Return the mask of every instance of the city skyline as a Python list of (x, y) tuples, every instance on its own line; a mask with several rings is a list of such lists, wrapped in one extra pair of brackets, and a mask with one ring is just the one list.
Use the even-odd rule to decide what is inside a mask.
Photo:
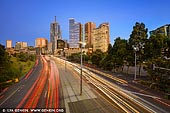
[(92, 0), (94, 1), (87, 0), (83, 1), (73, 0), (72, 1), (66, 0), (49, 0), (51, 1), (45, 0), (12, 0), (11, 1), (5, 0), (0, 0), (0, 12), (1, 16), (0, 21), (0, 44), (6, 45), (6, 40), (13, 40), (13, 42), (23, 41), (28, 43), (29, 46), (34, 46), (34, 40), (38, 37), (46, 37), (50, 42), (50, 23), (54, 21), (54, 16), (56, 16), (56, 21), (60, 24), (63, 38), (69, 40), (69, 18), (73, 18), (77, 21), (84, 25), (84, 24), (88, 22), (95, 22), (98, 27), (101, 23), (108, 22), (110, 26), (110, 43), (114, 44), (113, 43), (115, 38), (120, 37), (126, 39), (128, 39), (136, 22), (143, 22), (149, 31), (156, 29), (156, 28), (170, 23), (170, 15), (168, 15), (170, 9), (168, 5), (170, 1), (166, 0), (163, 1), (159, 0), (154, 1), (154, 0), (147, 1), (147, 0), (138, 1), (132, 0), (127, 1), (125, 0), (108, 0), (110, 1), (102, 0)]

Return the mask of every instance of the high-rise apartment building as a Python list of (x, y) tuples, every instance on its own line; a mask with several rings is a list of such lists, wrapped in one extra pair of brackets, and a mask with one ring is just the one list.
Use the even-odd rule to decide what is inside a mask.
[(78, 45), (79, 41), (83, 41), (83, 36), (81, 35), (83, 35), (82, 31), (83, 27), (82, 29), (82, 24), (78, 22), (75, 22), (74, 18), (70, 18), (69, 21), (69, 47), (72, 48), (79, 48), (79, 43)]
[(56, 15), (55, 17), (55, 21), (54, 22), (50, 24), (50, 41), (52, 44), (52, 53), (54, 54), (57, 49), (57, 41), (58, 39), (62, 39), (61, 30), (60, 31), (60, 26), (56, 21)]
[(47, 50), (48, 46), (48, 40), (45, 38), (36, 38), (35, 42), (36, 52), (38, 54), (45, 54), (49, 52), (47, 51), (48, 49)]
[(106, 52), (108, 50), (108, 46), (110, 42), (110, 36), (109, 23), (102, 23), (104, 24), (100, 24), (98, 28), (93, 29), (93, 36), (92, 34), (93, 40), (93, 51), (97, 51), (95, 50), (99, 49), (103, 52)]
[(160, 27), (155, 30), (151, 31), (150, 30), (150, 35), (159, 34), (161, 34), (168, 37), (169, 39), (170, 37), (170, 24), (166, 24), (166, 25)]
[(35, 47), (38, 48), (44, 48), (45, 46), (45, 49), (48, 45), (48, 42), (46, 38), (36, 38), (35, 43)]
[(12, 48), (12, 40), (6, 40), (6, 48)]
[(28, 45), (27, 42), (16, 42), (15, 46), (15, 50), (19, 50), (22, 49), (27, 48)]
[(89, 22), (85, 24), (85, 39), (86, 47), (88, 48), (92, 48), (93, 42), (93, 38), (92, 40), (93, 36), (92, 38), (92, 32), (95, 27), (96, 29), (96, 24), (92, 22)]

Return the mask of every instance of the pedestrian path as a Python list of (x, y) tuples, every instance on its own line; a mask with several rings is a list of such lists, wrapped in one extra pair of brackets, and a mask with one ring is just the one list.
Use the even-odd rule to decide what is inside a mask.
[(83, 86), (82, 95), (80, 95), (80, 83), (79, 74), (74, 71), (75, 70), (70, 67), (68, 65), (66, 70), (65, 71), (64, 65), (56, 61), (56, 65), (57, 65), (59, 71), (60, 81), (61, 82), (60, 84), (62, 88), (61, 88), (63, 92), (62, 91), (62, 96), (64, 101), (64, 105), (66, 110), (66, 113), (107, 113), (118, 112), (118, 108), (112, 109), (114, 108), (112, 104), (109, 103), (109, 102), (102, 98), (102, 99), (96, 94), (98, 93), (93, 92), (92, 86), (91, 88), (84, 80), (83, 82)]
[(95, 98), (97, 98), (93, 92), (91, 91), (89, 86), (83, 82), (83, 88), (82, 95), (80, 95), (80, 84), (79, 79), (75, 72), (71, 72), (68, 67), (66, 71), (65, 70), (65, 69), (61, 67), (57, 67), (59, 68), (60, 78), (61, 83), (60, 84), (62, 85), (63, 93), (64, 100), (66, 111), (67, 109), (67, 113), (70, 113), (69, 106), (69, 104), (67, 103), (82, 101), (80, 100), (85, 100)]

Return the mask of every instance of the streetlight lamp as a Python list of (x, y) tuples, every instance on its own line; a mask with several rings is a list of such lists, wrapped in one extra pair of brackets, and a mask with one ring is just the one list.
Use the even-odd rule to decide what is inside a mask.
[(87, 44), (84, 42), (79, 42), (78, 44), (82, 45), (81, 46), (81, 67), (80, 80), (80, 95), (82, 95), (82, 66), (83, 68), (82, 63), (82, 46), (85, 46)]
[(136, 72), (137, 74), (136, 67), (137, 63), (136, 62), (136, 52), (140, 50), (138, 49), (143, 49), (145, 44), (146, 43), (141, 43), (140, 41), (139, 45), (132, 45), (133, 48), (135, 52), (135, 70), (134, 81), (136, 81)]
[(136, 81), (136, 52), (139, 51), (139, 47), (132, 45), (133, 48), (135, 52), (135, 70), (134, 81)]

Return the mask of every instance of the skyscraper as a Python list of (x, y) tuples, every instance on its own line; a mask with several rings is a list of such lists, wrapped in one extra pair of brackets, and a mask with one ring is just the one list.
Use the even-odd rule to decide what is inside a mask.
[(100, 24), (98, 28), (93, 29), (93, 51), (97, 51), (95, 50), (99, 49), (103, 52), (106, 52), (108, 50), (108, 46), (110, 42), (110, 35), (109, 31), (110, 33), (109, 27), (109, 23), (102, 23), (104, 24)]
[(27, 42), (16, 42), (15, 46), (15, 50), (19, 50), (25, 48), (27, 48), (28, 45)]
[(38, 48), (44, 48), (42, 47), (47, 48), (48, 44), (48, 42), (46, 38), (36, 38), (35, 43), (35, 47)]
[(96, 29), (96, 24), (92, 22), (89, 22), (85, 24), (85, 39), (86, 47), (88, 48), (92, 48), (93, 41), (92, 38), (92, 32), (95, 27)]
[(69, 21), (69, 47), (72, 48), (79, 48), (79, 43), (78, 45), (79, 41), (82, 41), (82, 34), (83, 36), (82, 31), (83, 27), (82, 29), (82, 24), (78, 22), (75, 22), (74, 18), (70, 18)]
[(54, 22), (50, 24), (50, 41), (52, 44), (52, 53), (54, 54), (57, 49), (57, 41), (58, 39), (62, 39), (61, 33), (60, 26), (56, 21), (56, 15), (55, 17), (55, 21)]
[(35, 42), (36, 52), (37, 54), (41, 54), (39, 53), (43, 54), (47, 53), (48, 42), (46, 38), (43, 38), (39, 37), (41, 38), (36, 38)]
[(12, 48), (12, 40), (6, 40), (6, 48)]

